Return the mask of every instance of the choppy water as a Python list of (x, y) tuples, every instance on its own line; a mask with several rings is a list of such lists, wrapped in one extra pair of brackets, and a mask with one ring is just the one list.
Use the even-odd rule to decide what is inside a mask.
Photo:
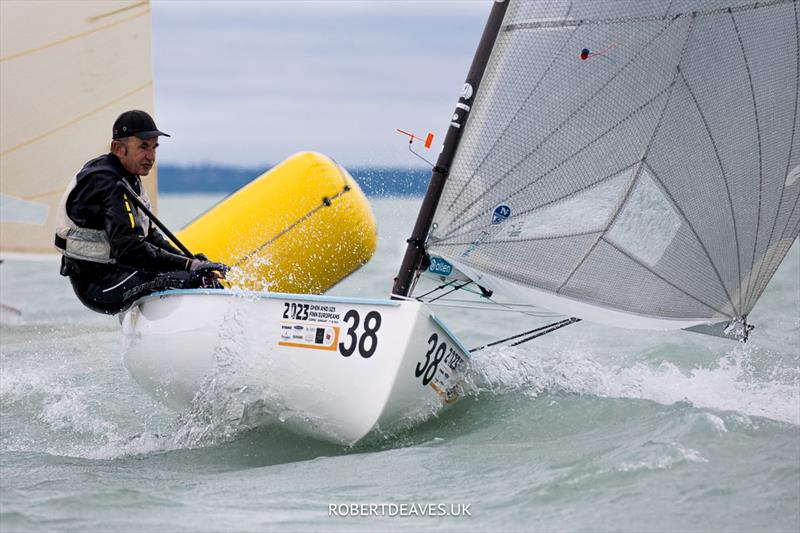
[[(242, 430), (235, 421), (201, 409), (178, 415), (151, 400), (134, 382), (121, 363), (121, 335), (116, 320), (83, 310), (53, 262), (7, 262), (0, 266), (0, 299), (23, 314), (3, 308), (0, 318), (0, 531), (113, 531), (411, 530), (752, 531), (797, 531), (800, 527), (800, 248), (795, 246), (750, 317), (758, 328), (747, 346), (685, 332), (659, 333), (618, 330), (580, 323), (522, 346), (481, 352), (474, 358), (469, 396), (441, 417), (407, 433), (385, 439), (378, 436), (352, 450), (295, 436), (276, 427)], [(388, 292), (419, 200), (378, 200), (374, 202), (381, 233), (378, 255), (368, 266), (334, 289), (333, 293), (383, 298)], [(470, 346), (544, 322), (514, 315), (443, 308), (437, 311)], [(168, 196), (161, 200), (162, 218), (176, 228), (214, 199)], [(328, 516), (331, 504), (371, 504), (389, 516), (355, 517)], [(402, 516), (401, 504), (433, 504), (435, 510), (461, 516)]]

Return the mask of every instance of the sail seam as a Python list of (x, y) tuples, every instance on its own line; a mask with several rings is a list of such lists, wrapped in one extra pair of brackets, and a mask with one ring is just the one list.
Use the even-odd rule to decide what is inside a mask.
[(114, 10), (92, 17), (88, 19), (91, 23), (101, 19), (111, 17), (121, 13), (135, 9), (144, 5), (148, 5), (151, 0), (144, 0), (140, 2)]
[[(795, 36), (796, 52), (795, 102), (793, 117), (792, 128), (789, 145), (789, 151), (784, 176), (788, 176), (790, 170), (797, 125), (798, 111), (798, 107), (800, 100), (800, 24), (798, 20), (797, 2), (793, 4), (794, 12), (794, 18), (796, 34)], [(757, 277), (757, 284), (753, 295), (756, 299), (766, 285), (764, 278), (768, 282), (777, 267), (774, 263), (781, 254), (774, 254), (768, 259), (765, 270), (763, 262), (761, 265)], [(774, 218), (767, 245), (768, 251), (773, 241), (774, 234), (784, 201), (785, 193), (787, 187), (782, 186), (777, 210), (777, 214)], [(786, 220), (786, 227), (780, 232), (782, 237), (791, 219), (791, 215)], [(794, 214), (794, 206), (791, 213)], [(747, 302), (748, 308), (750, 302)]]
[[(560, 294), (561, 290), (568, 284), (576, 273), (593, 253), (599, 243), (603, 238), (605, 234), (616, 219), (622, 208), (626, 203), (636, 184), (641, 174), (642, 166), (642, 162), (640, 160), (638, 168), (627, 187), (624, 195), (619, 204), (619, 206), (612, 216), (607, 220), (604, 228), (600, 231), (598, 236), (575, 266), (564, 280), (555, 290), (555, 294)], [(664, 110), (662, 110), (662, 117), (658, 120), (660, 125)]]
[[(536, 82), (533, 87), (524, 100), (510, 117), (502, 132), (497, 136), (492, 145), (486, 152), (479, 164), (477, 164), (471, 174), (473, 178), (483, 166), (500, 141), (514, 123), (516, 118), (529, 102), (554, 65), (561, 56), (566, 47), (571, 41), (575, 34), (578, 28), (576, 27), (563, 42), (556, 53), (548, 66)], [(465, 189), (469, 184), (471, 180), (465, 180), (462, 185), (460, 190), (454, 195), (452, 200), (447, 207), (448, 212), (452, 208)], [(569, 5), (571, 10), (572, 4)]]
[(666, 18), (668, 17), (672, 7), (674, 0), (670, 0), (670, 1), (664, 14), (663, 17)]
[[(720, 315), (731, 318), (729, 314), (722, 311), (694, 296), (650, 269), (648, 266), (643, 264), (623, 250), (617, 247), (615, 244), (604, 239), (600, 239), (621, 254), (633, 262), (641, 266), (655, 277), (698, 303)], [(494, 272), (493, 275), (508, 281), (561, 297), (575, 299), (575, 295), (559, 293), (551, 289), (536, 285), (531, 284), (530, 280), (520, 277), (513, 272), (504, 273)], [(658, 315), (649, 315), (630, 310), (626, 310), (613, 304), (581, 295), (579, 301), (584, 301), (592, 305), (598, 305), (612, 308), (620, 312), (638, 316), (661, 319), (665, 319), (672, 320), (680, 317), (670, 317)], [(707, 319), (711, 317), (698, 317), (698, 319)]]
[(604, 237), (600, 239), (608, 245), (627, 258), (640, 266), (662, 281), (690, 298), (721, 315), (731, 318), (729, 314), (704, 301), (688, 292), (679, 286), (660, 275), (647, 265), (643, 263), (627, 252), (619, 247), (614, 243)]
[[(797, 235), (800, 231), (800, 219), (799, 217), (798, 221), (792, 229), (788, 235), (792, 236), (792, 241), (794, 241), (797, 237)], [(794, 210), (793, 208), (792, 215), (793, 216), (794, 214)], [(795, 207), (797, 206), (797, 202), (795, 202)], [(787, 225), (787, 229), (789, 229), (788, 223)], [(784, 238), (786, 237), (782, 235), (783, 239)]]
[[(15, 53), (4, 57), (0, 57), (0, 63), (13, 60), (45, 50), (75, 40), (77, 40), (90, 35), (117, 26), (146, 15), (151, 12), (148, 6), (145, 11), (130, 16), (108, 24), (94, 28), (54, 41), (32, 48)], [(132, 8), (147, 5), (147, 1), (130, 7)]]
[[(793, 218), (798, 205), (800, 205), (797, 201), (800, 201), (800, 195), (795, 200), (792, 210), (788, 219), (787, 220), (787, 226), (783, 231), (781, 235), (782, 240), (787, 236), (786, 229), (789, 229), (789, 224), (791, 223), (791, 219)], [(795, 228), (787, 234), (794, 237), (798, 229), (799, 228)]]
[[(482, 245), (513, 243), (533, 242), (542, 241), (562, 239), (565, 238), (578, 237), (602, 233), (603, 230), (599, 229), (597, 230), (587, 231), (585, 232), (543, 236), (521, 239), (489, 240), (483, 242)], [(436, 243), (436, 247), (456, 246), (460, 246), (472, 244), (474, 241), (462, 241), (458, 242)]]
[(764, 176), (763, 171), (763, 155), (762, 138), (760, 128), (760, 123), (751, 70), (740, 32), (733, 12), (730, 12), (730, 17), (737, 37), (748, 78), (754, 114), (756, 131), (758, 143), (759, 181), (760, 185), (758, 189), (758, 207), (756, 215), (756, 225), (751, 264), (748, 274), (748, 281), (744, 300), (747, 304), (754, 279), (754, 274), (753, 269), (755, 265), (756, 252), (758, 245), (763, 195)]
[[(561, 21), (551, 19), (517, 23), (507, 25), (505, 31), (514, 31), (530, 29), (549, 29), (582, 25), (605, 25), (650, 22), (664, 20), (664, 16), (654, 15), (644, 15), (646, 16), (605, 18), (599, 19), (573, 19)], [(702, 17), (724, 15), (732, 12), (736, 13), (771, 7), (778, 5), (798, 1), (796, 0), (773, 0), (738, 6), (695, 11), (675, 14), (674, 18), (689, 16)]]
[[(516, 163), (507, 170), (478, 196), (456, 214), (454, 218), (458, 218), (470, 209), (507, 176), (511, 174), (533, 155), (591, 103), (600, 94), (629, 67), (636, 62), (639, 58), (652, 44), (658, 40), (673, 23), (675, 18), (659, 30), (657, 34), (636, 52), (626, 64), (619, 69), (604, 83), (585, 100), (557, 126), (543, 137), (535, 146)], [(663, 91), (639, 107), (631, 114), (622, 119), (599, 137), (546, 173), (540, 176), (522, 188), (509, 195), (509, 198), (523, 191), (562, 165), (576, 155), (627, 120), (663, 93)], [(459, 227), (452, 228), (456, 231), (473, 220), (474, 216)]]
[(110, 107), (143, 90), (152, 85), (152, 80), (148, 80), (146, 83), (104, 104), (65, 123), (51, 130), (45, 132), (33, 138), (16, 145), (1, 153), (0, 157), (3, 157), (15, 151), (61, 131), (105, 109)]
[[(713, 149), (717, 163), (720, 169), (723, 183), (725, 187), (728, 203), (731, 214), (731, 218), (737, 254), (737, 279), (741, 282), (741, 254), (739, 245), (738, 230), (732, 198), (725, 169), (721, 159), (714, 135), (712, 134), (710, 126), (695, 94), (685, 76), (681, 72), (681, 78), (686, 88), (694, 103), (700, 118), (705, 128)], [(737, 314), (742, 307), (741, 291), (738, 291), (738, 305)], [(712, 266), (716, 271), (716, 266), (712, 260)], [(723, 287), (728, 291), (723, 282)]]

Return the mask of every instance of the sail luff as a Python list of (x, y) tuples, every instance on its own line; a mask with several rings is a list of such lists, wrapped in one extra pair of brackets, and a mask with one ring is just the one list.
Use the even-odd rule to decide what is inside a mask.
[(425, 253), (424, 243), (428, 236), (435, 213), (463, 132), (466, 125), (474, 98), (477, 92), (510, 0), (495, 0), (465, 82), (464, 87), (451, 120), (437, 163), (433, 170), (427, 191), (421, 207), (397, 276), (392, 289), (392, 297), (407, 297), (412, 289), (412, 282), (420, 268)]
[[(556, 54), (554, 54), (551, 62), (539, 78), (528, 95), (519, 105), (517, 109), (511, 116), (507, 122), (502, 132), (495, 140), (492, 146), (486, 152), (481, 160), (475, 167), (474, 174), (478, 173), (486, 162), (490, 153), (496, 148), (497, 144), (513, 123), (513, 117), (520, 112), (527, 105), (541, 83), (571, 41), (576, 32), (577, 26), (575, 26), (567, 39), (563, 43)], [(455, 194), (453, 199), (446, 209), (450, 210), (455, 202), (455, 200), (464, 190), (467, 186), (469, 182), (465, 181), (460, 190)], [(569, 9), (564, 17), (568, 17)]]

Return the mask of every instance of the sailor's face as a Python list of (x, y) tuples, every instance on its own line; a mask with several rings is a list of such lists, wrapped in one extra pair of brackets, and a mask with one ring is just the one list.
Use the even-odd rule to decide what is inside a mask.
[(129, 172), (136, 175), (145, 176), (149, 173), (155, 163), (156, 157), (156, 149), (158, 146), (158, 138), (146, 139), (140, 139), (134, 136), (126, 138), (123, 148), (116, 153), (125, 169)]

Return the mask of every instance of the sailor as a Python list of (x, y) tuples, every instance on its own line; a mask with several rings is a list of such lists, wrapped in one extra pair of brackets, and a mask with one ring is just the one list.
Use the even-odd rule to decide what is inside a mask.
[(139, 109), (123, 112), (114, 122), (110, 153), (88, 161), (66, 188), (57, 213), (55, 244), (62, 257), (60, 274), (69, 277), (74, 290), (80, 301), (91, 310), (107, 314), (116, 314), (126, 309), (137, 299), (147, 294), (163, 290), (205, 287), (221, 287), (218, 281), (229, 268), (224, 264), (210, 261), (202, 254), (186, 257), (158, 231), (145, 213), (132, 201), (128, 192), (117, 184), (123, 179), (149, 209), (149, 199), (139, 177), (148, 175), (154, 165), (159, 136), (170, 136), (160, 131), (149, 114)]

